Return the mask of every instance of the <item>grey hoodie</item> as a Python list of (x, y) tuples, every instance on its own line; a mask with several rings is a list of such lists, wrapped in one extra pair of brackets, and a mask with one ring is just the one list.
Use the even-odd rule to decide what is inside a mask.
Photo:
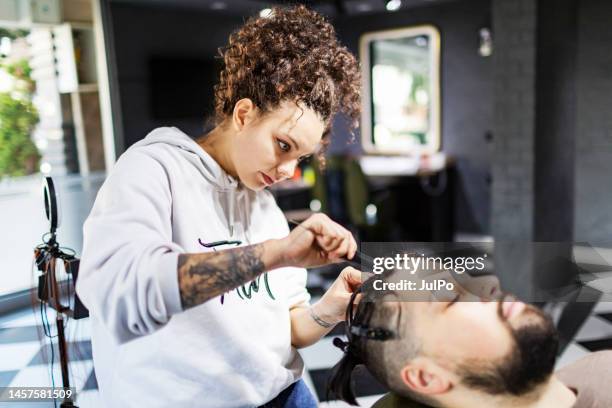
[(192, 139), (175, 128), (159, 128), (128, 149), (119, 159), (99, 192), (91, 212), (84, 225), (84, 243), (77, 291), (91, 315), (93, 358), (100, 391), (106, 406), (137, 407), (237, 407), (256, 406), (267, 402), (300, 377), (304, 366), (300, 356), (291, 346), (289, 309), (308, 305), (310, 298), (305, 288), (306, 270), (299, 268), (283, 268), (268, 272), (253, 282), (189, 310), (182, 311), (178, 287), (177, 264), (178, 254), (210, 251), (200, 244), (224, 240), (239, 240), (246, 245), (286, 236), (289, 231), (285, 218), (268, 191), (255, 192), (247, 189), (229, 175)]

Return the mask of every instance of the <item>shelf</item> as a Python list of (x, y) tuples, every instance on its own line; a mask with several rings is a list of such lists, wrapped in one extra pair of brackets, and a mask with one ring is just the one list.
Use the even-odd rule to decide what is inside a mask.
[(85, 84), (79, 84), (78, 87), (77, 92), (82, 93), (98, 92), (98, 84), (96, 83), (89, 83)]

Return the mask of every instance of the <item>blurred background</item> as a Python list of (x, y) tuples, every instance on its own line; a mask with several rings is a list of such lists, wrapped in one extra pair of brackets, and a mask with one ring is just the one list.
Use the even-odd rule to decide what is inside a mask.
[[(589, 268), (584, 280), (589, 300), (565, 308), (566, 303), (549, 306), (564, 337), (561, 365), (592, 351), (612, 347), (612, 306), (600, 300), (599, 290), (612, 286), (612, 187), (612, 52), (612, 3), (605, 0), (301, 0), (330, 19), (341, 41), (359, 57), (364, 78), (361, 129), (351, 136), (342, 117), (335, 120), (325, 173), (312, 161), (303, 163), (291, 180), (271, 190), (289, 219), (300, 220), (319, 210), (345, 224), (360, 241), (486, 242), (543, 241), (586, 243), (597, 255), (582, 260)], [(206, 131), (213, 104), (212, 90), (220, 66), (216, 50), (227, 42), (228, 35), (250, 15), (266, 15), (271, 7), (289, 2), (253, 0), (2, 0), (0, 7), (0, 225), (4, 228), (0, 238), (0, 385), (50, 385), (49, 344), (41, 347), (40, 320), (28, 307), (36, 282), (31, 251), (49, 228), (43, 212), (41, 176), (52, 175), (60, 193), (62, 220), (57, 240), (80, 254), (83, 224), (107, 171), (127, 148), (158, 126), (175, 126), (195, 138)], [(70, 325), (71, 372), (81, 393), (80, 406), (97, 406), (86, 318)], [(501, 251), (495, 253), (500, 278), (508, 291), (529, 291), (528, 283), (537, 275), (536, 255)], [(303, 352), (307, 366), (306, 378), (323, 402), (325, 378), (339, 357), (328, 338)], [(315, 299), (338, 273), (335, 267), (310, 272), (308, 286)], [(366, 407), (384, 390), (365, 374), (357, 380)], [(333, 401), (326, 406), (343, 406)]]

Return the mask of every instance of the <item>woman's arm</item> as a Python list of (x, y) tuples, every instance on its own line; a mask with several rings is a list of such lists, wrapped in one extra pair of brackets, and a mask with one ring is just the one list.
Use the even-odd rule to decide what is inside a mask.
[(178, 258), (178, 273), (180, 296), (183, 309), (187, 309), (203, 303), (210, 299), (232, 290), (254, 279), (265, 271), (283, 266), (281, 244), (281, 240), (268, 240), (263, 243), (215, 252), (188, 254), (180, 254)]
[(361, 284), (361, 272), (351, 267), (346, 267), (341, 273), (333, 284), (318, 302), (309, 307), (296, 307), (290, 311), (291, 321), (291, 331), (292, 345), (297, 348), (301, 348), (309, 346), (313, 344), (330, 331), (338, 323), (345, 320), (345, 313), (352, 294)]
[(340, 322), (334, 317), (319, 314), (317, 310), (317, 304), (309, 307), (296, 307), (290, 311), (291, 321), (291, 339), (292, 345), (296, 348), (302, 348), (307, 347), (315, 343), (332, 330), (335, 325)]
[(277, 240), (269, 240), (259, 244), (214, 252), (178, 255), (178, 275), (180, 296), (183, 309), (196, 306), (247, 283), (266, 271), (286, 266), (308, 267), (326, 264), (342, 257), (352, 258), (356, 249), (356, 243), (350, 233), (323, 214), (317, 214), (312, 216), (291, 232), (287, 237)]

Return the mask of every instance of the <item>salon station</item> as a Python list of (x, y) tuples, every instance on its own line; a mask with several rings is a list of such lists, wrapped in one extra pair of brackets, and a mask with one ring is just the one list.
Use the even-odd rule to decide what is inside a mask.
[[(338, 39), (358, 60), (361, 79), (359, 128), (351, 129), (350, 118), (341, 112), (330, 120), (328, 142), (299, 162), (288, 179), (267, 186), (292, 230), (321, 212), (350, 232), (357, 244), (394, 242), (486, 244), (502, 288), (528, 300), (544, 274), (548, 283), (567, 289), (555, 299), (530, 299), (551, 315), (559, 335), (558, 370), (592, 353), (612, 349), (612, 123), (609, 112), (612, 101), (612, 2), (604, 0), (295, 0), (326, 17), (333, 27)], [(224, 61), (219, 50), (249, 17), (273, 18), (273, 8), (287, 6), (291, 2), (260, 0), (2, 0), (0, 7), (0, 220), (4, 267), (0, 279), (0, 387), (53, 387), (68, 378), (80, 408), (103, 407), (91, 346), (92, 329), (86, 308), (68, 293), (68, 309), (61, 335), (64, 345), (57, 339), (59, 294), (45, 295), (46, 285), (70, 288), (74, 261), (83, 254), (83, 226), (102, 187), (121, 155), (156, 128), (173, 126), (194, 139), (214, 128), (215, 90)], [(303, 380), (321, 408), (351, 406), (328, 393), (329, 376), (343, 353), (332, 338), (346, 334), (343, 321), (316, 343), (298, 350), (304, 362)], [(327, 292), (346, 264), (333, 263), (308, 269), (306, 288), (313, 304)], [(370, 408), (390, 390), (365, 369), (353, 374), (357, 403)], [(46, 250), (67, 268), (45, 282)], [(34, 113), (24, 131), (9, 126), (18, 109)], [(54, 406), (48, 402), (26, 402), (19, 406)], [(43, 177), (53, 178), (46, 182), (43, 195), (40, 187)], [(263, 293), (263, 280), (254, 287)], [(533, 243), (558, 243), (546, 247)]]

